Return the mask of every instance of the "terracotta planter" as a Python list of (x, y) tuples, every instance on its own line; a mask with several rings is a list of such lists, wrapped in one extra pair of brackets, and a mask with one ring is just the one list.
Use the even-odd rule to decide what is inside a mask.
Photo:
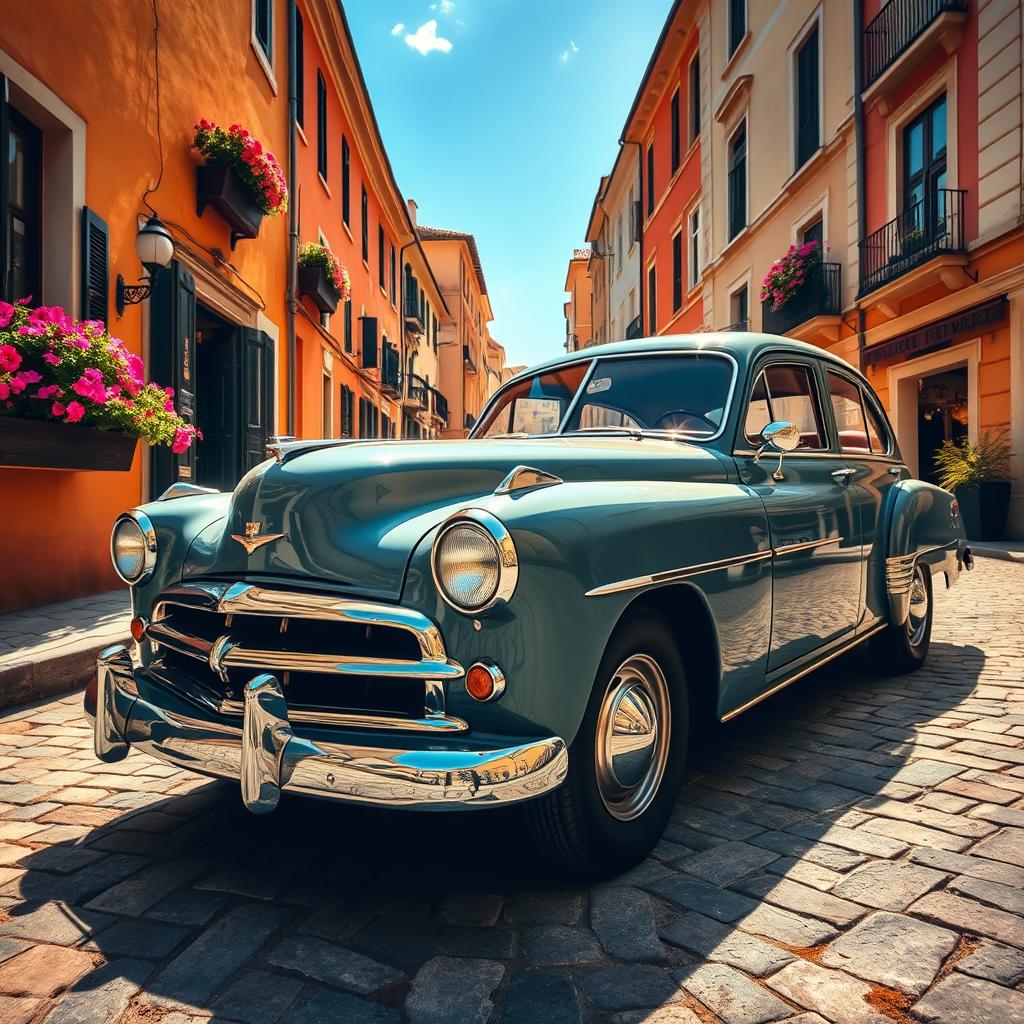
[(1011, 484), (1007, 481), (989, 481), (977, 484), (965, 485), (956, 488), (954, 493), (959, 503), (966, 533), (970, 540), (993, 541), (1003, 540), (1011, 495)]
[(225, 165), (209, 164), (196, 167), (197, 214), (201, 216), (207, 206), (213, 207), (231, 228), (231, 249), (235, 248), (238, 239), (253, 239), (258, 236), (263, 215), (250, 190), (241, 180), (233, 169)]
[(70, 470), (129, 471), (139, 439), (116, 431), (104, 431), (94, 428), (52, 420), (36, 420), (0, 415), (0, 466), (8, 466)]
[(322, 313), (334, 313), (338, 305), (339, 295), (325, 268), (319, 264), (304, 265), (298, 268), (298, 290), (301, 295), (309, 298)]

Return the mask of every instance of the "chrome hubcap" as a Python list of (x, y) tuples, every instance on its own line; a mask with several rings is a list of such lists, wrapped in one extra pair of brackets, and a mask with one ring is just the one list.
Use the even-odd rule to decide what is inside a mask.
[(910, 592), (910, 599), (907, 626), (909, 638), (911, 645), (917, 647), (922, 641), (926, 631), (929, 612), (929, 597), (923, 574), (925, 570), (920, 566), (916, 566)]
[(664, 673), (654, 659), (644, 654), (634, 654), (621, 664), (613, 675), (602, 702), (597, 723), (595, 760), (599, 793), (606, 808), (613, 817), (623, 821), (634, 819), (644, 812), (656, 795), (663, 777), (668, 755), (671, 727), (670, 700)]

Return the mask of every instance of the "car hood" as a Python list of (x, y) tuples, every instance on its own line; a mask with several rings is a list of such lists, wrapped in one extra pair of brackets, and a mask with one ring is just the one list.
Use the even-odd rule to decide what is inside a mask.
[[(301, 577), (349, 587), (367, 596), (398, 600), (411, 553), (423, 536), (458, 509), (483, 506), (512, 468), (523, 464), (552, 474), (566, 482), (684, 480), (724, 481), (727, 477), (726, 463), (718, 453), (694, 444), (666, 440), (576, 436), (528, 440), (344, 442), (289, 452), (282, 461), (266, 460), (243, 477), (232, 496), (227, 518), (207, 529), (189, 553), (184, 574)], [(259, 538), (276, 537), (249, 553), (237, 538), (245, 538), (247, 529)]]

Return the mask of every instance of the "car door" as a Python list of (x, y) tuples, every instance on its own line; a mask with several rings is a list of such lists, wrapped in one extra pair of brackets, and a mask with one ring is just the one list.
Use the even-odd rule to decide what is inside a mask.
[[(831, 437), (830, 420), (821, 399), (823, 383), (816, 359), (781, 353), (767, 358), (754, 367), (735, 453), (740, 478), (760, 496), (766, 509), (773, 553), (773, 588), (771, 641), (767, 668), (769, 673), (809, 655), (853, 630), (859, 619), (861, 600), (861, 545), (857, 503), (846, 481), (851, 474)], [(781, 459), (777, 452), (755, 459), (763, 426), (777, 421), (795, 423), (801, 435), (798, 448)]]
[(885, 556), (881, 532), (884, 522), (882, 513), (889, 489), (897, 482), (910, 476), (893, 441), (893, 434), (877, 400), (865, 383), (843, 369), (826, 366), (825, 379), (838, 445), (845, 465), (850, 471), (846, 484), (859, 511), (858, 520), (862, 548), (861, 619), (869, 623), (885, 616), (887, 602), (881, 584), (885, 574), (879, 570)]

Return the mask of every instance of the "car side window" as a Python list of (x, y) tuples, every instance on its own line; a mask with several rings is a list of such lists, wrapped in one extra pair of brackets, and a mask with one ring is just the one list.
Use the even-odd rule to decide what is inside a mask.
[(838, 435), (840, 450), (847, 453), (868, 454), (872, 452), (860, 388), (853, 381), (830, 370), (827, 374), (828, 389)]
[(767, 367), (759, 374), (752, 390), (746, 413), (744, 430), (747, 442), (756, 447), (760, 442), (760, 432), (769, 422), (786, 421), (796, 425), (800, 433), (799, 450), (822, 450), (827, 447), (817, 399), (814, 380), (810, 367), (802, 364), (775, 364)]
[(889, 454), (891, 447), (889, 430), (880, 414), (865, 394), (864, 406), (867, 416), (868, 435), (872, 453), (877, 454)]

